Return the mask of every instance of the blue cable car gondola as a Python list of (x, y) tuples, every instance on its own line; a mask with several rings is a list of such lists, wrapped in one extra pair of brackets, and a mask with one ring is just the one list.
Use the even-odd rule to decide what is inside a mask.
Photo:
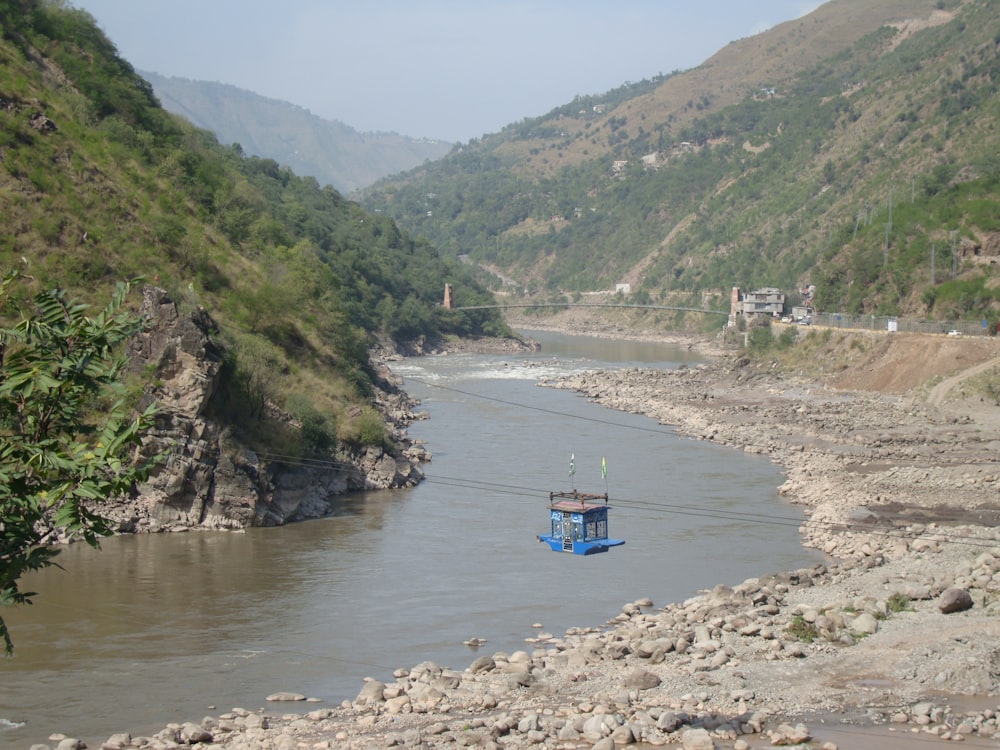
[[(547, 543), (553, 551), (585, 555), (608, 551), (611, 547), (623, 545), (625, 540), (608, 538), (608, 494), (600, 495), (579, 492), (575, 490), (571, 492), (550, 492), (549, 504), (551, 528), (550, 533), (538, 536), (538, 541)], [(596, 503), (602, 499), (604, 504)]]

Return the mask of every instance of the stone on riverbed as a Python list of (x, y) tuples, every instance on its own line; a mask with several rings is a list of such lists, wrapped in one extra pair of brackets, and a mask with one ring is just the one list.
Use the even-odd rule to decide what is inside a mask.
[(277, 692), (267, 696), (266, 700), (270, 702), (292, 702), (305, 701), (306, 697), (302, 694), (291, 692)]
[(951, 588), (944, 591), (941, 595), (938, 602), (938, 606), (941, 612), (946, 614), (964, 611), (969, 609), (974, 605), (970, 593), (963, 589)]
[(661, 684), (661, 679), (653, 673), (637, 667), (626, 679), (626, 687), (641, 690), (648, 690), (656, 687)]

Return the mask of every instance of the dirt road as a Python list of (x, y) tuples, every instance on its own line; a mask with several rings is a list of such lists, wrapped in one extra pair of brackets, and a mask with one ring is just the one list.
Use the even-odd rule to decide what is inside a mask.
[(993, 368), (1000, 368), (1000, 357), (986, 361), (963, 370), (957, 374), (949, 377), (934, 386), (928, 395), (927, 400), (928, 405), (935, 408), (940, 408), (948, 395), (957, 385), (970, 378), (984, 373)]

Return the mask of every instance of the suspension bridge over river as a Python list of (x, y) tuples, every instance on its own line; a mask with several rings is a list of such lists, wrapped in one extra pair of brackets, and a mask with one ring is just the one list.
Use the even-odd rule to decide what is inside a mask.
[[(931, 321), (900, 318), (893, 316), (851, 315), (840, 313), (818, 313), (812, 312), (807, 322), (810, 326), (849, 330), (863, 330), (885, 332), (940, 334), (978, 336), (989, 335), (997, 329), (990, 329), (988, 321)], [(731, 312), (701, 308), (646, 304), (549, 302), (545, 303), (501, 303), (486, 305), (450, 307), (455, 310), (569, 308), (608, 308), (677, 311), (721, 316), (729, 318)]]
[[(887, 332), (898, 332), (958, 335), (989, 335), (998, 332), (987, 320), (975, 321), (970, 320), (954, 321), (924, 320), (901, 318), (894, 316), (861, 315), (840, 313), (818, 313), (813, 310), (803, 322), (807, 325), (839, 329), (864, 330)], [(451, 286), (445, 284), (444, 306), (449, 309), (460, 310), (569, 308), (589, 308), (655, 310), (716, 315), (732, 318), (732, 311), (682, 306), (601, 302), (526, 302), (496, 303), (487, 305), (453, 306)]]
[(521, 308), (529, 309), (578, 307), (576, 308), (610, 308), (677, 311), (729, 316), (729, 311), (724, 311), (689, 307), (643, 304), (607, 303), (548, 302), (550, 303), (501, 303), (488, 305), (456, 306), (449, 308), (460, 311), (467, 310), (500, 309)]

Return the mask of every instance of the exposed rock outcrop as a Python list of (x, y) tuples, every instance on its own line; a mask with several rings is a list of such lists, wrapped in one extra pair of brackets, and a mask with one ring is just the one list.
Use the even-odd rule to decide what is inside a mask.
[(329, 514), (331, 497), (353, 490), (411, 486), (423, 478), (419, 465), (429, 454), (405, 440), (405, 427), (417, 417), (411, 403), (391, 380), (381, 378), (377, 385), (376, 405), (385, 416), (394, 443), (405, 447), (398, 455), (371, 446), (353, 454), (340, 453), (324, 465), (302, 466), (267, 460), (239, 441), (231, 429), (206, 415), (218, 387), (224, 354), (214, 340), (219, 328), (203, 308), (183, 317), (166, 291), (149, 285), (143, 289), (141, 314), (149, 320), (148, 330), (132, 342), (129, 352), (131, 370), (149, 379), (143, 405), (155, 400), (159, 408), (155, 427), (142, 448), (148, 455), (161, 454), (168, 456), (133, 497), (103, 508), (124, 533), (192, 529), (238, 529), (254, 526), (270, 526)]

